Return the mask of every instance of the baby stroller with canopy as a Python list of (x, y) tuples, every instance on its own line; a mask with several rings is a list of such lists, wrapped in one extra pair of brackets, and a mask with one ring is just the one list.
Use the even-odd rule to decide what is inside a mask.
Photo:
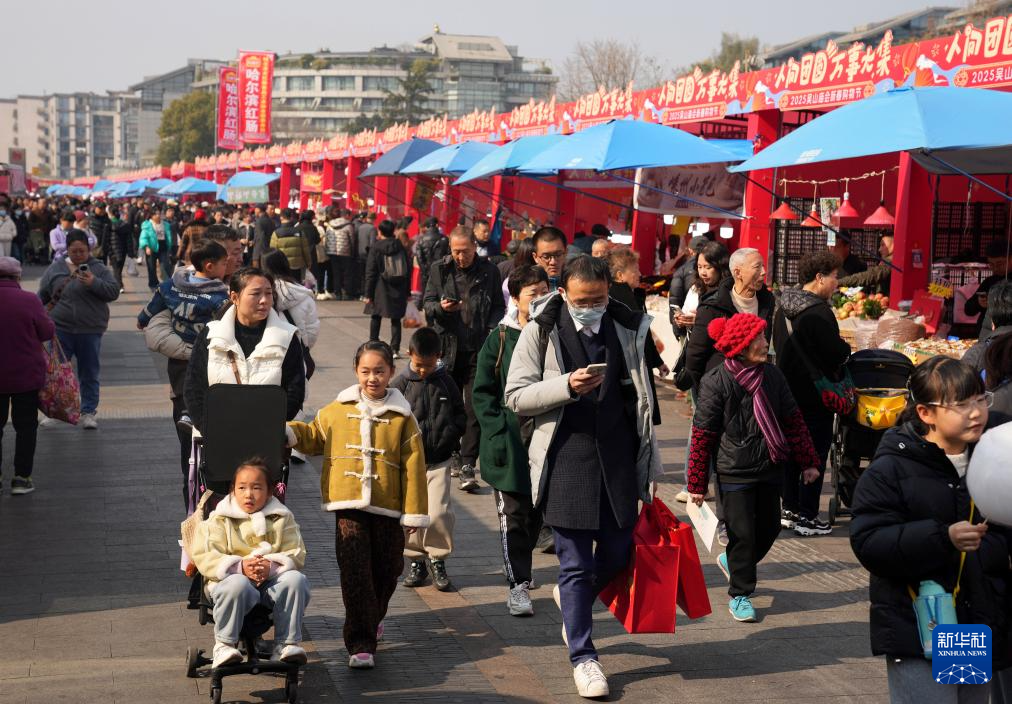
[(871, 460), (885, 431), (895, 425), (906, 405), (908, 380), (914, 369), (913, 363), (904, 354), (890, 350), (871, 349), (855, 352), (846, 364), (857, 390), (857, 403), (853, 411), (845, 416), (837, 415), (834, 420), (833, 439), (828, 460), (832, 471), (832, 495), (829, 502), (828, 519), (832, 525), (838, 516), (849, 512), (855, 486), (862, 470), (862, 463)]
[[(232, 476), (237, 467), (252, 457), (263, 457), (272, 474), (270, 478), (276, 496), (283, 501), (289, 470), (284, 451), (285, 437), (286, 392), (281, 386), (217, 384), (208, 387), (203, 437), (194, 440), (194, 466), (191, 470), (190, 507), (197, 507), (197, 498), (205, 489), (214, 492), (204, 507), (203, 519), (220, 499), (229, 493)], [(239, 647), (247, 658), (238, 664), (210, 669), (211, 699), (214, 704), (221, 701), (223, 677), (239, 674), (276, 673), (284, 675), (287, 701), (297, 701), (299, 664), (271, 660), (271, 647), (259, 640), (273, 625), (271, 610), (262, 604), (256, 606), (247, 614), (243, 623)], [(186, 675), (192, 678), (198, 677), (198, 671), (212, 664), (211, 658), (205, 656), (205, 650), (188, 647), (186, 657)], [(200, 582), (199, 624), (213, 623), (212, 604), (206, 593), (206, 580), (198, 574)]]

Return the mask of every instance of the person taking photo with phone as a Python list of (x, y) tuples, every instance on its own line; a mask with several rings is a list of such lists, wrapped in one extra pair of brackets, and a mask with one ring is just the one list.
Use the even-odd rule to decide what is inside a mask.
[(44, 273), (39, 285), (39, 295), (56, 327), (57, 338), (68, 359), (76, 358), (81, 395), (81, 424), (84, 429), (96, 429), (99, 398), (100, 351), (102, 338), (108, 326), (110, 315), (109, 303), (118, 298), (120, 288), (112, 271), (92, 256), (88, 235), (84, 231), (73, 229), (66, 235), (66, 256), (55, 260)]

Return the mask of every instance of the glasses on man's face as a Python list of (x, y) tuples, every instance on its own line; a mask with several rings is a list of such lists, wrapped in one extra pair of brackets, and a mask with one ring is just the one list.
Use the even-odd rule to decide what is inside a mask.
[(939, 402), (931, 402), (925, 405), (934, 406), (954, 411), (963, 415), (969, 415), (974, 409), (981, 408), (990, 408), (993, 406), (994, 398), (993, 392), (988, 391), (981, 395), (961, 402), (946, 404)]
[(566, 256), (566, 252), (549, 252), (545, 253), (539, 254), (536, 256), (543, 261), (555, 261), (562, 260)]

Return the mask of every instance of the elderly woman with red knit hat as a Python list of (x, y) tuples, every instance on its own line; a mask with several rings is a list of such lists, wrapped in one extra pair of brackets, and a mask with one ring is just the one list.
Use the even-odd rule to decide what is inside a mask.
[(718, 556), (718, 564), (729, 580), (729, 612), (736, 621), (753, 622), (757, 619), (750, 597), (755, 590), (757, 566), (771, 548), (780, 530), (780, 500), (786, 461), (792, 460), (805, 469), (803, 475), (805, 483), (816, 480), (820, 463), (802, 415), (781, 372), (767, 361), (768, 346), (764, 332), (766, 321), (750, 313), (738, 313), (729, 318), (717, 318), (708, 325), (708, 333), (725, 361), (702, 377), (693, 421), (687, 478), (690, 500), (701, 506), (708, 482), (711, 458), (715, 458), (718, 490), (722, 498), (729, 540), (726, 552)]

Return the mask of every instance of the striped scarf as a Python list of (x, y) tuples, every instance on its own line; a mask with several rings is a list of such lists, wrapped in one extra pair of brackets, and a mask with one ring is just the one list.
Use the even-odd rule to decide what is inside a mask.
[(738, 384), (753, 396), (753, 404), (755, 416), (760, 429), (770, 451), (771, 459), (778, 463), (788, 459), (789, 453), (787, 442), (779, 423), (762, 388), (763, 372), (763, 365), (746, 366), (737, 359), (729, 358), (724, 363), (726, 368), (734, 377)]

